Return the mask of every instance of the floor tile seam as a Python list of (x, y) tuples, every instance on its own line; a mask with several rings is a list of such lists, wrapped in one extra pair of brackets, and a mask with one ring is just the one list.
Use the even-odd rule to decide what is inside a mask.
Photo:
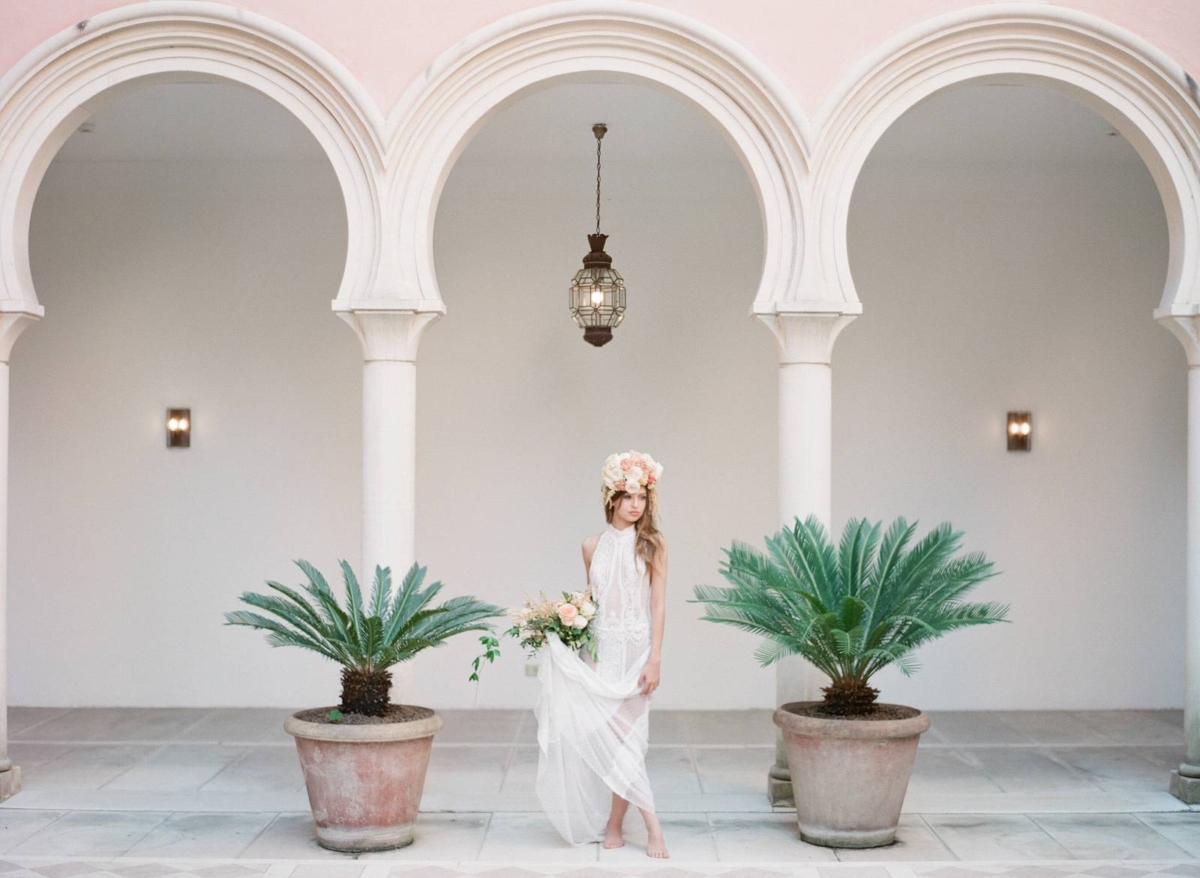
[(1022, 791), (1021, 789), (1010, 786), (1005, 786), (1002, 780), (988, 771), (981, 772), (985, 779), (996, 785), (1000, 792), (1006, 796), (1071, 795), (1082, 795), (1086, 793), (1109, 792), (1092, 783), (1087, 783), (1088, 789), (1063, 793), (1062, 791), (1050, 790), (1039, 792)]
[[(168, 865), (201, 864), (205, 866), (230, 865), (287, 866), (345, 864), (403, 865), (416, 868), (449, 864), (471, 863), (474, 868), (487, 869), (513, 865), (510, 861), (499, 860), (433, 859), (358, 860), (354, 859), (340, 860), (278, 857), (270, 858), (160, 858), (118, 857), (74, 855), (70, 856), (29, 855), (18, 858), (33, 865), (45, 865), (44, 861), (102, 863), (115, 866), (158, 864)], [(1193, 865), (1194, 859), (1068, 859), (1060, 857), (1051, 859), (1016, 859), (948, 861), (944, 860), (816, 861), (798, 861), (853, 869), (881, 867), (904, 868), (921, 865), (934, 867), (957, 861), (964, 867), (1042, 866), (1047, 867), (1057, 866), (1073, 869), (1089, 869), (1107, 865), (1131, 864), (1145, 868)], [(810, 868), (795, 860), (739, 860), (690, 862), (680, 859), (678, 864), (693, 867), (726, 870), (730, 868), (778, 868), (783, 865)], [(536, 865), (550, 869), (579, 868), (574, 861), (539, 860)], [(611, 868), (623, 868), (620, 864)]]
[[(1067, 859), (1060, 857), (1051, 859), (964, 860), (960, 861), (930, 860), (840, 861), (836, 860), (806, 861), (785, 860), (771, 861), (721, 860), (701, 862), (677, 861), (678, 865), (688, 868), (720, 870), (711, 874), (727, 874), (730, 869), (754, 869), (767, 870), (785, 868), (804, 870), (830, 867), (837, 871), (871, 868), (884, 868), (890, 870), (910, 870), (917, 866), (937, 868), (956, 862), (963, 868), (1039, 867), (1068, 869), (1075, 872), (1107, 866), (1132, 866), (1161, 870), (1175, 866), (1195, 866), (1195, 858), (1176, 859), (1162, 858), (1134, 859)], [(116, 867), (141, 865), (190, 866), (255, 865), (268, 867), (264, 875), (289, 874), (269, 871), (273, 869), (293, 870), (301, 866), (322, 866), (361, 863), (366, 867), (403, 865), (412, 868), (470, 865), (474, 869), (512, 868), (512, 861), (498, 860), (431, 859), (425, 860), (407, 859), (363, 861), (355, 859), (344, 861), (325, 859), (278, 857), (266, 858), (131, 857), (123, 855), (1, 855), (10, 861), (17, 860), (32, 867), (61, 863), (85, 863)], [(550, 861), (537, 862), (539, 868), (558, 870), (579, 869), (577, 861)], [(627, 872), (627, 865), (613, 865), (614, 875), (634, 875), (639, 867)]]
[(490, 833), (495, 812), (489, 812), (482, 832), (479, 839), (478, 845), (473, 856), (472, 861), (477, 862), (479, 859), (487, 839)]
[[(284, 814), (291, 813), (305, 813), (303, 812), (285, 812), (281, 811), (276, 813), (256, 836), (254, 841), (256, 841), (268, 832), (281, 818)], [(239, 857), (232, 860), (238, 863), (254, 843), (253, 841), (240, 851)], [(253, 861), (264, 861), (268, 858), (261, 858), (250, 857), (249, 860)], [(277, 861), (280, 858), (270, 858)]]
[(1127, 748), (1132, 750), (1134, 756), (1161, 771), (1164, 770), (1168, 773), (1178, 767), (1177, 765), (1173, 767), (1158, 761), (1145, 754), (1135, 747)]
[(193, 794), (201, 794), (206, 786), (212, 783), (233, 767), (249, 757), (251, 753), (245, 752), (240, 756), (226, 763), (219, 771), (198, 787)]
[(8, 743), (35, 746), (60, 746), (73, 747), (96, 746), (112, 747), (123, 746), (136, 746), (155, 747), (174, 746), (178, 747), (193, 746), (241, 747), (286, 748), (294, 747), (294, 742), (290, 741), (267, 742), (259, 741), (215, 740), (166, 740), (144, 739), (116, 740), (82, 740), (68, 739), (58, 740), (10, 738)]
[(499, 786), (496, 792), (498, 794), (503, 793), (508, 780), (509, 774), (515, 765), (517, 750), (516, 746), (512, 745), (506, 755), (504, 765), (501, 774)]
[[(57, 816), (52, 819), (49, 823), (19, 841), (14, 847), (18, 847), (34, 836), (54, 825), (68, 815), (71, 811), (60, 811)], [(0, 856), (8, 856), (13, 851), (4, 851), (0, 848)]]
[(700, 776), (700, 771), (694, 747), (688, 746), (687, 751), (690, 764), (691, 764), (693, 773), (696, 778), (700, 796), (705, 794), (703, 783)]
[[(1054, 841), (1070, 853), (1070, 849), (1065, 841), (1061, 840), (1037, 819), (1039, 816), (1046, 817), (1062, 816), (1054, 814), (1047, 814), (1039, 812), (1032, 812), (1024, 814)], [(1150, 827), (1142, 821), (1138, 820), (1140, 824), (1146, 826), (1157, 836), (1169, 845), (1182, 853), (1187, 858), (1194, 861), (1196, 859), (1152, 827)], [(1093, 812), (1097, 813), (1110, 813), (1129, 814), (1129, 812)], [(1146, 858), (1150, 861), (1155, 858)]]
[[(122, 855), (144, 840), (154, 831), (166, 821), (165, 815), (156, 822), (142, 835), (133, 840), (129, 845), (118, 853), (101, 855), (102, 858), (107, 859)], [(18, 848), (28, 843), (60, 821), (56, 820), (24, 840), (16, 846)], [(15, 848), (11, 853), (19, 855), (19, 851)], [(160, 812), (134, 812), (137, 813), (162, 813)], [(80, 813), (75, 811), (71, 811), (67, 814), (74, 813)], [(128, 812), (118, 812), (121, 813), (130, 813)], [(63, 817), (68, 816), (64, 813)]]
[(949, 748), (966, 749), (1021, 749), (1040, 748), (1085, 749), (1132, 749), (1154, 747), (1184, 746), (1185, 742), (1181, 740), (1178, 744), (1156, 741), (1126, 742), (1080, 742), (1074, 743), (1052, 742), (1032, 742), (1028, 743), (1006, 742), (949, 742), (945, 743), (935, 742), (928, 743), (922, 742), (918, 749), (945, 749)]
[(522, 735), (525, 730), (528, 721), (532, 716), (536, 729), (536, 716), (531, 713), (523, 713), (515, 729), (511, 743), (515, 746), (520, 744)]
[[(1130, 813), (1137, 821), (1151, 830), (1161, 837), (1165, 838), (1170, 843), (1181, 849), (1182, 847), (1166, 836), (1156, 827), (1147, 822), (1143, 817), (1141, 813)], [(1185, 851), (1188, 855), (1194, 859), (1200, 860), (1200, 853), (1195, 854)], [(1142, 812), (1145, 813), (1191, 813), (1189, 812)]]
[(1005, 721), (1001, 715), (1002, 711), (988, 712), (988, 716), (997, 722), (1002, 726), (1006, 727), (1023, 739), (1032, 742), (1032, 739), (1024, 731)]
[(1047, 748), (1042, 748), (1038, 751), (1041, 755), (1063, 768), (1069, 773), (1082, 779), (1092, 786), (1101, 791), (1108, 792), (1108, 790), (1095, 779), (1091, 774), (1080, 771), (1056, 756)]
[[(65, 745), (66, 749), (63, 752), (53, 756), (37, 766), (39, 770), (44, 766), (52, 764), (64, 758), (79, 749), (77, 745)], [(20, 768), (20, 763), (14, 760), (14, 765)], [(19, 743), (10, 741), (9, 743)], [(23, 774), (23, 783), (25, 782)], [(27, 775), (27, 770), (24, 775)]]
[(540, 746), (536, 743), (519, 743), (508, 741), (446, 742), (438, 742), (435, 735), (433, 749), (456, 749), (479, 748), (521, 748), (530, 749)]
[(208, 708), (204, 714), (199, 717), (192, 723), (184, 728), (180, 729), (172, 740), (177, 740), (183, 735), (195, 728), (199, 725), (207, 721), (216, 714), (219, 708)]
[(35, 728), (44, 724), (60, 718), (71, 712), (75, 708), (51, 708), (61, 710), (62, 712), (56, 715), (39, 720), (28, 726), (23, 727), (21, 731), (22, 734), (31, 729)]
[(261, 837), (266, 833), (267, 829), (273, 825), (283, 814), (288, 812), (276, 812), (263, 826), (246, 845), (239, 849), (238, 853), (235, 859), (240, 857)]
[(948, 840), (944, 838), (937, 832), (936, 828), (925, 819), (925, 815), (918, 813), (913, 815), (924, 825), (939, 843), (943, 846), (946, 851), (950, 853), (954, 860), (959, 861), (963, 859), (951, 845)]
[[(1076, 717), (1086, 726), (1090, 728), (1097, 734), (1105, 738), (1109, 738), (1110, 734), (1105, 732), (1103, 728), (1087, 720), (1087, 712), (1079, 712)], [(1168, 727), (1175, 728), (1173, 727), (1168, 724)], [(1184, 729), (1180, 729), (1182, 734)], [(1112, 738), (1114, 741), (1119, 739)]]
[(210, 746), (221, 747), (254, 748), (295, 748), (294, 740), (289, 738), (288, 740), (272, 741), (237, 740), (203, 739), (166, 741), (166, 745), (179, 747), (188, 746), (196, 746), (205, 747)]
[[(996, 720), (1029, 740), (1039, 743), (1050, 743), (1048, 742), (1038, 742), (1036, 736), (1031, 735), (1027, 730), (1023, 729), (1006, 719), (1004, 714), (1027, 712), (1033, 714), (1043, 713), (1043, 711), (1032, 710), (1028, 711), (986, 711)], [(1088, 711), (1063, 711), (1066, 715), (1070, 716), (1094, 734), (1107, 741), (1117, 744), (1123, 743), (1118, 739), (1113, 738), (1102, 729), (1087, 722), (1081, 717)], [(1106, 745), (1097, 741), (1098, 747)], [(1180, 734), (1184, 729), (1180, 727)]]
[(164, 750), (168, 745), (165, 744), (157, 747), (145, 755), (139, 760), (131, 764), (117, 774), (106, 781), (95, 789), (100, 790), (104, 790), (112, 783)]

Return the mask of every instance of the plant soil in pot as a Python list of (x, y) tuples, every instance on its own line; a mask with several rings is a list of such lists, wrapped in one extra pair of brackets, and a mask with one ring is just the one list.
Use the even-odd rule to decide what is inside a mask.
[(881, 524), (849, 520), (838, 545), (833, 545), (820, 521), (812, 516), (766, 539), (768, 553), (735, 541), (720, 571), (730, 587), (696, 586), (696, 601), (707, 605), (704, 618), (758, 634), (765, 639), (755, 655), (766, 666), (787, 655), (800, 655), (831, 678), (822, 701), (786, 703), (773, 714), (785, 742), (800, 835), (805, 841), (833, 847), (871, 847), (893, 843), (920, 735), (931, 722), (916, 708), (876, 703), (878, 691), (867, 684), (873, 674), (893, 663), (907, 676), (917, 668), (912, 652), (921, 644), (960, 627), (1006, 621), (1007, 606), (964, 602), (961, 597), (976, 585), (994, 575), (992, 563), (980, 552), (956, 557), (962, 535), (944, 523), (914, 543), (915, 526), (900, 518), (883, 533)]
[(832, 716), (822, 711), (823, 701), (786, 703), (775, 712), (774, 721), (782, 731), (795, 797), (799, 835), (804, 841), (825, 846), (851, 848), (873, 847), (893, 843), (920, 736), (930, 725), (929, 717), (914, 708), (887, 704), (877, 704), (878, 712), (865, 718)]
[[(493, 631), (487, 620), (504, 614), (501, 609), (468, 596), (455, 597), (437, 606), (431, 602), (442, 586), (436, 582), (422, 589), (426, 569), (413, 565), (393, 595), (390, 569), (377, 567), (369, 604), (365, 603), (357, 579), (347, 562), (341, 562), (347, 598), (343, 609), (321, 574), (305, 561), (296, 562), (308, 579), (301, 592), (271, 581), (267, 583), (279, 596), (244, 593), (241, 600), (274, 616), (245, 611), (226, 613), (227, 623), (268, 631), (271, 646), (301, 646), (343, 665), (341, 702), (337, 708), (321, 708), (298, 712), (285, 720), (285, 730), (295, 738), (320, 845), (337, 851), (356, 852), (387, 850), (412, 843), (434, 735), (444, 724), (430, 708), (390, 704), (391, 667), (466, 631)], [(490, 645), (485, 657), (490, 661), (498, 654)], [(483, 640), (495, 645), (495, 639), (487, 635)]]

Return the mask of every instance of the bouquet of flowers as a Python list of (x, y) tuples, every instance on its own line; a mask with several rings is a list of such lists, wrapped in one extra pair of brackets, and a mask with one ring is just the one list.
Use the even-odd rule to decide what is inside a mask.
[(555, 633), (565, 645), (577, 651), (586, 647), (594, 660), (597, 656), (597, 647), (590, 624), (597, 611), (589, 585), (584, 590), (572, 593), (562, 592), (562, 600), (551, 599), (541, 592), (537, 599), (530, 599), (521, 607), (511, 613), (515, 623), (513, 627), (504, 633), (518, 639), (521, 646), (535, 652), (546, 644), (548, 634)]

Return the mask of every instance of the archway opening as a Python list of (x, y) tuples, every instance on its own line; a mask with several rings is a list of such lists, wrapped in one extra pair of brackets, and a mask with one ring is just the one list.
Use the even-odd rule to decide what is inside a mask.
[[(489, 119), (462, 153), (447, 180), (437, 211), (434, 244), (437, 274), (448, 315), (422, 343), (419, 376), (417, 540), (420, 558), (450, 583), (505, 605), (518, 605), (525, 595), (576, 589), (585, 582), (579, 543), (604, 527), (598, 475), (607, 454), (632, 448), (648, 452), (664, 463), (662, 523), (673, 550), (668, 591), (669, 641), (663, 662), (673, 682), (658, 702), (673, 707), (769, 707), (774, 698), (774, 674), (757, 669), (747, 640), (702, 622), (687, 601), (692, 583), (716, 580), (721, 547), (733, 538), (756, 540), (776, 527), (776, 356), (770, 336), (748, 316), (762, 273), (763, 232), (758, 198), (733, 147), (704, 113), (669, 92), (626, 81), (554, 83), (505, 106)], [(628, 311), (610, 343), (598, 349), (586, 344), (567, 312), (567, 289), (595, 225), (595, 141), (590, 127), (598, 121), (610, 126), (603, 142), (602, 229), (611, 236), (607, 248), (628, 286)], [(474, 645), (449, 645), (454, 655), (417, 673), (417, 691), (468, 699), (455, 706), (532, 706), (536, 692), (517, 661), (492, 667), (478, 694), (454, 685)]]
[[(1012, 623), (924, 647), (924, 671), (908, 680), (890, 671), (880, 679), (892, 698), (934, 709), (1176, 708), (1181, 694), (1185, 443), (1184, 378), (1176, 343), (1149, 316), (1161, 297), (1168, 269), (1168, 229), (1161, 195), (1140, 156), (1110, 122), (1060, 92), (1009, 79), (971, 82), (940, 91), (903, 115), (876, 144), (857, 181), (850, 210), (848, 258), (865, 314), (839, 342), (835, 374), (834, 517), (908, 515), (928, 526), (947, 519), (966, 532), (966, 545), (992, 555), (1004, 576), (980, 589), (988, 598), (1012, 603)], [(1033, 412), (1033, 452), (1007, 452), (1005, 431), (1007, 411)]]
[[(269, 578), (292, 579), (290, 559), (306, 555), (321, 567), (358, 554), (360, 493), (360, 351), (352, 335), (329, 312), (347, 261), (346, 201), (328, 156), (303, 124), (284, 107), (245, 85), (182, 74), (124, 91), (69, 138), (47, 170), (34, 204), (30, 240), (33, 279), (48, 316), (25, 335), (12, 362), (10, 563), (11, 701), (19, 705), (279, 706), (321, 702), (329, 676), (318, 658), (283, 653), (263, 664), (260, 641), (221, 627), (223, 612), (235, 608), (237, 595)], [(167, 449), (164, 423), (168, 407), (190, 407), (194, 429), (190, 449)], [(55, 643), (55, 662), (23, 658), (44, 654), (46, 643)]]

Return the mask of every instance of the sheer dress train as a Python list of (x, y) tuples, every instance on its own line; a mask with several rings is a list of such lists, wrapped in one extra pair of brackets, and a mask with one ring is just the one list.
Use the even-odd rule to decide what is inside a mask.
[(651, 697), (639, 694), (638, 680), (650, 654), (651, 636), (649, 572), (644, 560), (635, 555), (635, 527), (619, 530), (609, 525), (600, 537), (588, 571), (597, 612), (593, 622), (599, 657), (593, 662), (586, 650), (578, 654), (552, 636), (544, 652), (539, 675), (541, 691), (537, 707), (539, 756), (536, 791), (543, 808), (563, 838), (574, 844), (603, 840), (614, 792), (641, 810), (655, 811), (645, 764), (648, 742), (648, 714)]

